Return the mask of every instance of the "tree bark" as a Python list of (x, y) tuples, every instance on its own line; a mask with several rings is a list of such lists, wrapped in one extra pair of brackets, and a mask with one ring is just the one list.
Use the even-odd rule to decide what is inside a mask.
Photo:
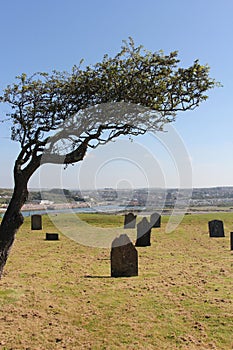
[[(42, 156), (37, 156), (35, 151), (28, 164), (22, 169), (22, 166), (25, 165), (25, 161), (23, 158), (23, 154), (20, 153), (15, 163), (14, 170), (14, 178), (15, 184), (13, 194), (10, 202), (2, 220), (0, 227), (0, 279), (1, 279), (5, 265), (7, 261), (11, 248), (14, 242), (15, 236), (18, 230), (23, 223), (24, 219), (22, 214), (21, 209), (27, 200), (28, 196), (28, 191), (27, 187), (29, 179), (38, 168), (43, 164), (42, 160)], [(85, 154), (87, 147), (87, 143), (84, 142), (78, 149), (80, 154), (75, 154), (78, 152), (72, 152), (67, 156), (70, 156), (68, 163), (72, 161), (75, 162), (82, 160)], [(50, 157), (47, 162), (51, 162)], [(64, 165), (64, 158), (63, 163)]]
[(17, 169), (17, 166), (15, 166), (14, 174), (15, 176), (15, 185), (13, 195), (2, 221), (0, 227), (0, 279), (2, 276), (3, 270), (10, 252), (12, 246), (14, 242), (15, 236), (16, 233), (24, 221), (23, 215), (21, 213), (21, 209), (28, 197), (28, 191), (27, 186), (28, 180), (22, 171)]

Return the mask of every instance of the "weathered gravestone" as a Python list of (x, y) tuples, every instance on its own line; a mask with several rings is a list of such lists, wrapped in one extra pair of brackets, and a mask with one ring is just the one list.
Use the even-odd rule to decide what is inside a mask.
[(233, 250), (233, 232), (231, 232), (230, 235), (230, 249)]
[(223, 221), (219, 220), (212, 220), (211, 222), (210, 220), (208, 224), (209, 228), (209, 233), (210, 237), (225, 237), (223, 223)]
[(137, 216), (132, 213), (129, 213), (125, 215), (124, 222), (124, 229), (126, 229), (135, 228), (136, 224), (136, 218)]
[(151, 228), (157, 228), (161, 227), (161, 215), (159, 213), (155, 212), (156, 213), (151, 214), (150, 219), (150, 224)]
[(41, 230), (42, 228), (42, 216), (37, 214), (35, 214), (31, 216), (31, 230)]
[(142, 247), (149, 246), (151, 245), (150, 241), (151, 235), (151, 228), (150, 224), (146, 218), (144, 217), (141, 222), (140, 221), (137, 225), (137, 239), (135, 245), (135, 246)]
[(127, 277), (138, 276), (138, 253), (135, 247), (129, 238), (126, 234), (123, 234), (113, 240), (111, 248), (111, 277)]
[(51, 241), (58, 240), (59, 240), (59, 236), (58, 233), (46, 233), (46, 240), (51, 240), (49, 241), (53, 240)]

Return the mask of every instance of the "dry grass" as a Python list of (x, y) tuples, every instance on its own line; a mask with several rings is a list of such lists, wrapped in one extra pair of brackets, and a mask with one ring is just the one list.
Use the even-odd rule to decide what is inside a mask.
[[(232, 331), (233, 327), (232, 272), (233, 264), (229, 241), (229, 233), (232, 229), (233, 214), (187, 215), (175, 233), (165, 234), (164, 229), (167, 218), (163, 218), (162, 228), (153, 230), (151, 247), (139, 248), (139, 276), (131, 278), (110, 278), (109, 250), (82, 246), (61, 235), (59, 241), (44, 241), (45, 232), (54, 232), (53, 224), (44, 216), (44, 226), (47, 230), (39, 231), (31, 231), (28, 219), (19, 232), (0, 284), (0, 350), (17, 350), (90, 349), (94, 350), (105, 349), (113, 350), (118, 349), (168, 350), (179, 349), (217, 349), (233, 349)], [(226, 238), (208, 238), (207, 221), (214, 218), (224, 219)], [(112, 226), (114, 222), (118, 225), (122, 218), (107, 215), (99, 216), (85, 216), (81, 218), (91, 221), (93, 225)]]

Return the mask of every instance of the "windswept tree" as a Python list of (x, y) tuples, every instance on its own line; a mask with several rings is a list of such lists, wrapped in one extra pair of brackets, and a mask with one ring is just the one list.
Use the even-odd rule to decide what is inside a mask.
[(206, 92), (218, 84), (209, 77), (209, 66), (200, 64), (197, 59), (189, 68), (180, 68), (177, 51), (166, 55), (161, 51), (153, 53), (144, 50), (142, 46), (136, 47), (132, 39), (128, 41), (124, 43), (119, 53), (113, 58), (105, 55), (102, 61), (92, 66), (82, 67), (82, 63), (78, 66), (74, 66), (71, 73), (55, 71), (51, 74), (45, 73), (37, 73), (30, 77), (25, 74), (20, 75), (14, 84), (7, 86), (1, 98), (1, 102), (6, 103), (10, 106), (9, 116), (12, 122), (11, 139), (20, 143), (21, 148), (14, 166), (14, 189), (13, 196), (2, 220), (0, 228), (0, 278), (1, 276), (17, 231), (23, 223), (21, 209), (28, 197), (28, 181), (34, 173), (42, 164), (51, 163), (68, 165), (82, 161), (89, 147), (95, 148), (122, 135), (134, 135), (145, 134), (148, 130), (162, 131), (165, 124), (175, 120), (177, 112), (195, 109), (203, 101), (207, 99)]

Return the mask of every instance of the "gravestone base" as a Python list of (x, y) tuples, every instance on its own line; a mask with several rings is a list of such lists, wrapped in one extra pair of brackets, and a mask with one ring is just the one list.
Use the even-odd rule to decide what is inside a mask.
[(46, 240), (54, 241), (55, 240), (59, 240), (59, 236), (58, 233), (46, 233)]

